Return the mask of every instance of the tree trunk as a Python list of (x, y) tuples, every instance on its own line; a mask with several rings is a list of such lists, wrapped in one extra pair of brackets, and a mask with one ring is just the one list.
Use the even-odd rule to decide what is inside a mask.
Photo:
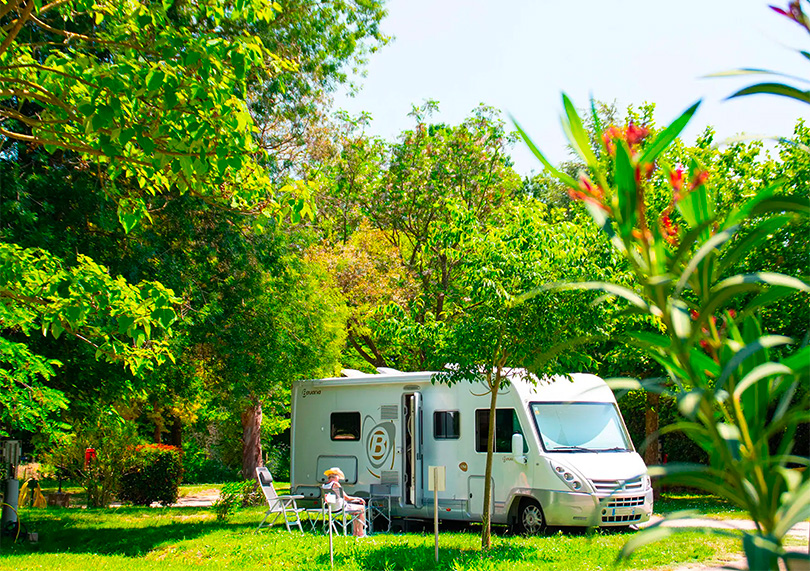
[[(491, 392), (490, 410), (489, 418), (487, 448), (484, 489), (484, 502), (482, 514), (482, 549), (487, 550), (491, 548), (491, 520), (492, 488), (491, 484), (492, 476), (492, 468), (495, 443), (496, 409), (497, 399), (501, 377), (499, 367), (496, 373), (494, 382), (490, 382)], [(493, 374), (489, 371), (488, 375)]]
[(181, 420), (179, 416), (175, 416), (173, 420), (171, 431), (171, 444), (179, 448), (182, 448), (182, 424)]
[(263, 465), (260, 432), (262, 420), (262, 409), (260, 401), (253, 401), (243, 411), (241, 415), (241, 420), (243, 432), (242, 439), (242, 478), (245, 480), (253, 480), (256, 476), (256, 468)]
[[(646, 396), (645, 419), (645, 434), (648, 439), (659, 431), (659, 414), (660, 394), (647, 391)], [(658, 437), (648, 440), (648, 445), (644, 453), (644, 461), (647, 466), (657, 465), (661, 463), (660, 441)], [(657, 486), (654, 490), (654, 500), (659, 500), (660, 491)]]

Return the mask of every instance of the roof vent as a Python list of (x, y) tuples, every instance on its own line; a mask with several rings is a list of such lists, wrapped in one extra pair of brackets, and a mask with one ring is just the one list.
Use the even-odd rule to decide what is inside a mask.
[(342, 369), (342, 374), (346, 377), (362, 377), (371, 376), (370, 374), (354, 369)]
[(377, 367), (376, 370), (381, 374), (390, 374), (388, 375), (397, 374), (401, 374), (402, 372), (398, 370), (392, 368), (384, 367)]

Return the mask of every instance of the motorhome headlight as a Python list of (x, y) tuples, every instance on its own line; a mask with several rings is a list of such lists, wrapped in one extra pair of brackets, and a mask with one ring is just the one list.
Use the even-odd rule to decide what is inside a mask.
[(582, 478), (576, 474), (573, 470), (551, 461), (551, 465), (559, 478), (571, 489), (575, 491), (579, 491), (583, 489)]

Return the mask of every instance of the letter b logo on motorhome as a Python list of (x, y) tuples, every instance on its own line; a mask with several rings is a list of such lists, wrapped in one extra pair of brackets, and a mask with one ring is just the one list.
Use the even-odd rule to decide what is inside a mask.
[(365, 442), (367, 458), (371, 467), (377, 470), (381, 469), (392, 454), (394, 442), (395, 426), (393, 422), (382, 422), (372, 427), (367, 433)]

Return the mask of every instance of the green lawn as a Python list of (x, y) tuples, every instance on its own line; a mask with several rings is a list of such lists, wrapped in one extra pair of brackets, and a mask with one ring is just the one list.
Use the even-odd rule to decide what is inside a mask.
[[(309, 532), (288, 534), (281, 526), (253, 533), (263, 514), (263, 508), (245, 508), (227, 523), (217, 522), (209, 509), (183, 508), (141, 508), (125, 507), (105, 510), (71, 509), (22, 509), (21, 520), (27, 529), (39, 533), (39, 543), (13, 543), (5, 537), (1, 544), (0, 569), (112, 570), (235, 569), (330, 569), (327, 536)], [(440, 540), (440, 562), (433, 562), (433, 537), (431, 533), (379, 534), (362, 540), (340, 537), (336, 539), (335, 569), (395, 569), (410, 570), (433, 569), (476, 570), (502, 569), (531, 570), (556, 569), (611, 570), (617, 554), (629, 536), (623, 533), (599, 533), (592, 535), (567, 532), (544, 536), (528, 537), (509, 535), (499, 528), (491, 552), (483, 556), (479, 549), (478, 528), (443, 530)], [(651, 569), (719, 558), (739, 550), (739, 541), (732, 538), (721, 538), (690, 531), (639, 551), (622, 569)]]
[(705, 517), (728, 519), (749, 519), (747, 512), (714, 495), (680, 492), (670, 492), (662, 494), (661, 498), (654, 503), (654, 513), (663, 516), (676, 511), (685, 510), (695, 510)]

